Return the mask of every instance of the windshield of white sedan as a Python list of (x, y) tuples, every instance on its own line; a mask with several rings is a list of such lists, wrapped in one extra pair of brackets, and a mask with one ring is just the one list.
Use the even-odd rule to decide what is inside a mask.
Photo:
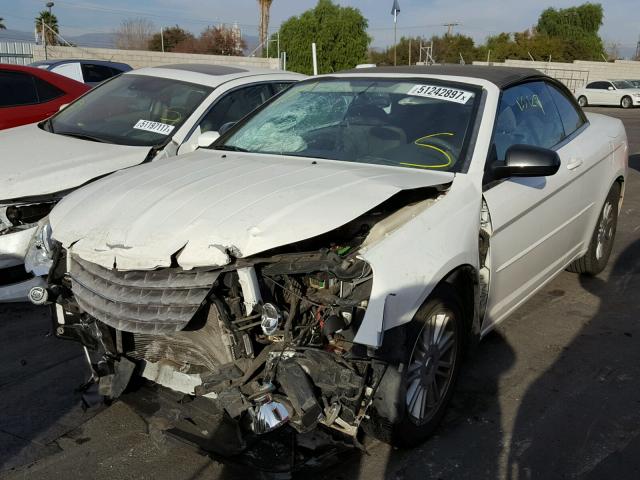
[(474, 108), (478, 94), (476, 87), (426, 79), (402, 81), (370, 78), (353, 80), (333, 79), (308, 82), (295, 85), (245, 122), (224, 141), (213, 147), (218, 149), (277, 154), (424, 169), (455, 170), (459, 160), (472, 124)]
[(136, 146), (147, 146), (160, 145), (180, 127), (211, 92), (212, 88), (164, 78), (132, 75), (128, 74), (117, 77), (96, 88), (52, 118), (47, 128), (53, 133), (104, 142)]
[(628, 81), (622, 80), (618, 81), (614, 81), (612, 82), (614, 86), (618, 89), (624, 89), (635, 88), (633, 84)]

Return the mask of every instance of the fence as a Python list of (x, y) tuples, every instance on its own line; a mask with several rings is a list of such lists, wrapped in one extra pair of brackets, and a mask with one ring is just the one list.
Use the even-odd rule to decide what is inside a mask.
[[(138, 68), (181, 63), (198, 63), (223, 65), (252, 68), (279, 69), (279, 60), (271, 58), (246, 57), (214, 55), (176, 53), (135, 50), (126, 50), (99, 48), (56, 46), (47, 46), (47, 56), (49, 60), (60, 59), (96, 59), (128, 63), (134, 68)], [(46, 59), (43, 45), (35, 45), (33, 53), (34, 61)]]
[(0, 63), (16, 64), (21, 65), (27, 65), (33, 61), (33, 50), (34, 44), (25, 42), (0, 42)]

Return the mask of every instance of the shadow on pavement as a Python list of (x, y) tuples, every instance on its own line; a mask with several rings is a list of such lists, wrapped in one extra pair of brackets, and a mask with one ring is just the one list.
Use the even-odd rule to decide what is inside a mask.
[(580, 277), (580, 285), (599, 300), (599, 310), (585, 325), (550, 368), (528, 388), (518, 412), (511, 440), (508, 478), (517, 479), (542, 478), (640, 478), (640, 398), (638, 384), (640, 377), (640, 349), (637, 344), (640, 336), (638, 292), (640, 288), (640, 240), (629, 242), (610, 269), (599, 277)]
[(640, 153), (635, 153), (637, 154), (630, 155), (629, 158), (629, 167), (638, 171), (640, 171)]
[(95, 413), (84, 413), (81, 407), (80, 396), (73, 391), (85, 380), (86, 371), (81, 349), (78, 345), (59, 341), (52, 335), (49, 309), (25, 304), (0, 304), (0, 414), (0, 472), (5, 471), (59, 451), (55, 440), (79, 426)]

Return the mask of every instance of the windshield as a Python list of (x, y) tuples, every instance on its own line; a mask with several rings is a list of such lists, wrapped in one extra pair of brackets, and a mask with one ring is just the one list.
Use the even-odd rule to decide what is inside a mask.
[(640, 80), (627, 80), (626, 82), (630, 84), (635, 88), (640, 88)]
[(164, 78), (126, 74), (115, 78), (97, 87), (53, 117), (48, 128), (54, 133), (123, 145), (142, 146), (160, 145), (179, 128), (213, 90), (208, 87)]
[(424, 78), (419, 80), (370, 79), (324, 79), (295, 85), (246, 121), (214, 148), (262, 153), (268, 153), (414, 168), (454, 171), (461, 168), (460, 156), (470, 132), (479, 91), (478, 87)]
[(623, 80), (619, 80), (621, 81), (614, 81), (612, 82), (614, 86), (618, 89), (623, 89), (634, 88), (633, 84), (630, 83), (630, 82)]

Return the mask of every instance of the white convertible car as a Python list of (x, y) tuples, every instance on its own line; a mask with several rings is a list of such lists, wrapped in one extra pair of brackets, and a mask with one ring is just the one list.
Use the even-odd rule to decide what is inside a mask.
[[(413, 446), (431, 434), (449, 402), (465, 351), (564, 269), (594, 276), (606, 266), (611, 250), (627, 172), (628, 146), (622, 122), (596, 113), (585, 116), (565, 86), (535, 70), (469, 66), (361, 69), (309, 79), (295, 85), (228, 130), (211, 148), (117, 173), (68, 195), (50, 214), (54, 260), (47, 290), (33, 293), (53, 303), (57, 336), (80, 341), (92, 354), (88, 356), (100, 393), (112, 399), (121, 394), (134, 372), (190, 399), (168, 410), (187, 409), (185, 415), (171, 417), (172, 432), (208, 449), (220, 448), (237, 453), (280, 431), (297, 432), (299, 450), (356, 440), (361, 426), (393, 445)], [(209, 424), (215, 411), (222, 426)]]
[(0, 301), (24, 301), (30, 288), (41, 283), (39, 275), (44, 273), (29, 261), (24, 265), (26, 252), (34, 242), (42, 244), (41, 240), (33, 237), (36, 223), (48, 214), (55, 203), (73, 189), (117, 170), (195, 150), (200, 145), (210, 145), (220, 128), (238, 120), (272, 96), (305, 76), (293, 73), (209, 65), (170, 65), (131, 71), (104, 83), (44, 122), (1, 131), (0, 137)]

